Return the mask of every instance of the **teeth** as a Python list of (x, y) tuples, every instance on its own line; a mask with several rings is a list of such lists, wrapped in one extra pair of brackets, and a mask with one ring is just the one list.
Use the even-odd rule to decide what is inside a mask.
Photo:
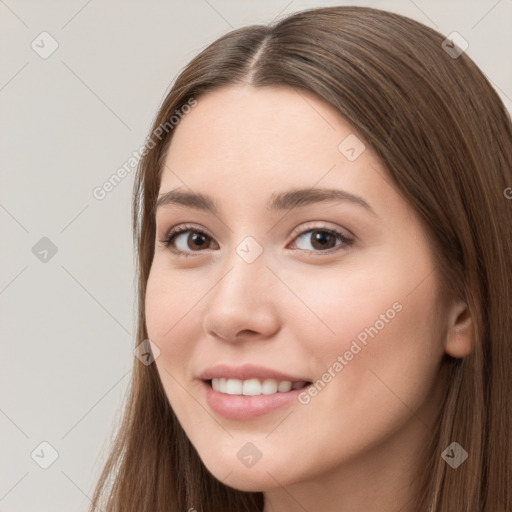
[(228, 394), (233, 395), (238, 395), (242, 394), (243, 382), (237, 379), (227, 379), (227, 381), (224, 389), (221, 388), (220, 390), (223, 391)]
[(283, 381), (278, 383), (278, 391), (281, 392), (287, 392), (291, 390), (292, 388), (292, 382), (288, 381)]
[(264, 394), (273, 394), (277, 392), (278, 390), (278, 384), (276, 380), (272, 379), (266, 379), (261, 386), (261, 393)]
[(260, 383), (258, 379), (249, 379), (251, 380), (247, 380), (243, 381), (242, 390), (242, 394), (245, 395), (260, 395), (262, 392), (262, 386)]
[(302, 381), (298, 382), (284, 381), (278, 381), (274, 379), (266, 379), (261, 381), (257, 378), (245, 380), (221, 378), (212, 378), (211, 383), (213, 390), (223, 393), (233, 395), (237, 395), (254, 396), (263, 394), (267, 395), (282, 392), (287, 392), (291, 390), (299, 389), (305, 386), (306, 382)]

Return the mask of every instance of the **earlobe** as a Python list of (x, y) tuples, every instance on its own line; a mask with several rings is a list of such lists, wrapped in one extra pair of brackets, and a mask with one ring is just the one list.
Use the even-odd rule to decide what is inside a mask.
[(469, 308), (465, 302), (459, 302), (453, 306), (448, 319), (449, 321), (445, 344), (445, 349), (446, 353), (455, 358), (462, 358), (468, 356), (474, 350), (475, 342), (474, 323)]

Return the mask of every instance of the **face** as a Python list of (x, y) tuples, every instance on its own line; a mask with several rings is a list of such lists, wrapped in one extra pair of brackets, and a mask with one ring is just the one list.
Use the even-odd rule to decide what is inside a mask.
[[(441, 295), (430, 244), (422, 224), (373, 152), (336, 111), (314, 95), (285, 88), (254, 88), (250, 86), (230, 86), (205, 95), (177, 126), (165, 162), (159, 193), (163, 199), (156, 213), (155, 253), (147, 287), (146, 314), (149, 339), (161, 350), (155, 364), (171, 406), (209, 472), (229, 486), (252, 492), (319, 480), (337, 472), (348, 474), (400, 457), (402, 466), (414, 465), (410, 447), (420, 444), (439, 405), (435, 384), (444, 350), (445, 318), (438, 313)], [(179, 197), (178, 193), (201, 194), (203, 200)]]

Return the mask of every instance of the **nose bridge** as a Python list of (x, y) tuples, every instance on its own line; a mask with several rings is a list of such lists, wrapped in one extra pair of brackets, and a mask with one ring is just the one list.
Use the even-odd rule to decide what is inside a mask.
[(233, 249), (227, 260), (226, 258), (224, 277), (219, 281), (218, 285), (225, 300), (234, 300), (246, 304), (246, 303), (255, 302), (248, 299), (255, 298), (256, 294), (261, 293), (258, 290), (271, 273), (266, 266), (266, 256), (263, 246), (252, 236), (245, 236)]
[(234, 247), (231, 253), (222, 264), (222, 272), (210, 295), (205, 320), (205, 328), (207, 332), (214, 332), (219, 336), (225, 339), (234, 339), (239, 332), (248, 330), (267, 335), (277, 326), (276, 308), (273, 297), (269, 292), (270, 280), (276, 278), (267, 267), (267, 260), (262, 246), (253, 236), (245, 236), (239, 244)]

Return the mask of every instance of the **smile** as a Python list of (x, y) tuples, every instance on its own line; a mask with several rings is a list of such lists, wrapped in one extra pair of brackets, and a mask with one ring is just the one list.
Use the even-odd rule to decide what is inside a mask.
[(209, 382), (213, 390), (224, 394), (233, 395), (255, 396), (260, 395), (270, 395), (278, 393), (283, 393), (303, 388), (309, 383), (305, 381), (296, 381), (294, 382), (286, 380), (279, 381), (275, 379), (269, 378), (264, 380), (255, 378), (243, 380), (232, 378), (212, 378)]

